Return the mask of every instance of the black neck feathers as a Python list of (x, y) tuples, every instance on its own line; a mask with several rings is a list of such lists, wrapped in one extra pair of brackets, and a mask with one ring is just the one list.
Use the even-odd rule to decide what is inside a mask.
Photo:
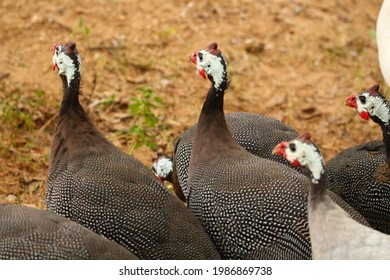
[[(56, 165), (53, 162), (73, 151), (77, 151), (76, 147), (81, 147), (94, 146), (100, 141), (105, 141), (105, 138), (98, 132), (81, 105), (79, 101), (80, 87), (81, 76), (79, 71), (76, 71), (68, 84), (67, 75), (61, 75), (63, 86), (63, 98), (56, 128), (55, 134), (52, 145), (51, 160), (52, 166)], [(78, 63), (76, 59), (74, 63)]]
[[(383, 141), (385, 145), (386, 155), (386, 160), (389, 167), (390, 167), (390, 123), (388, 122), (386, 122), (375, 115), (371, 116), (370, 116), (372, 120), (380, 126), (382, 131)], [(383, 106), (386, 106), (390, 111), (390, 105), (385, 98), (385, 97), (382, 96), (383, 102)]]
[(177, 173), (176, 164), (173, 165), (173, 170), (169, 175), (167, 179), (167, 181), (171, 182), (173, 187), (173, 189), (178, 198), (184, 202), (188, 201), (187, 200), (186, 196), (184, 194), (180, 185)]
[(224, 115), (224, 107), (223, 109), (224, 101), (224, 90), (216, 90), (213, 85), (209, 90), (205, 101), (202, 108), (200, 116), (200, 120), (205, 117), (212, 116), (217, 115), (215, 114), (220, 114)]
[[(81, 114), (81, 115), (85, 114), (85, 113), (79, 102), (81, 76), (79, 71), (76, 71), (70, 82), (65, 75), (61, 75), (63, 86), (63, 98), (60, 112), (60, 116), (65, 114), (71, 109), (76, 112)], [(77, 70), (80, 66), (79, 63), (75, 58), (74, 62)]]
[(222, 86), (228, 84), (224, 82), (218, 91), (213, 84), (209, 90), (205, 101), (202, 108), (198, 123), (197, 132), (198, 136), (195, 137), (198, 139), (203, 139), (207, 142), (200, 145), (207, 145), (214, 146), (214, 143), (219, 143), (222, 141), (225, 145), (229, 143), (234, 143), (238, 145), (230, 133), (224, 115), (224, 99), (225, 87)]

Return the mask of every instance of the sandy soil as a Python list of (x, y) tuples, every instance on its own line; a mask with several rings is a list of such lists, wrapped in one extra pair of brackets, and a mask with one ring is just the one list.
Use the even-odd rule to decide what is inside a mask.
[[(382, 1), (344, 0), (272, 0), (199, 1), (159, 0), (129, 1), (122, 0), (50, 1), (1, 0), (0, 5), (0, 141), (0, 202), (21, 203), (44, 209), (45, 182), (52, 136), (62, 97), (60, 78), (50, 69), (51, 45), (55, 42), (76, 41), (83, 60), (83, 96), (81, 101), (101, 131), (114, 143), (129, 152), (132, 146), (132, 135), (122, 133), (135, 123), (128, 109), (132, 97), (138, 97), (138, 87), (148, 87), (164, 100), (164, 104), (153, 112), (159, 117), (158, 148), (171, 152), (175, 138), (196, 121), (209, 84), (196, 74), (195, 68), (188, 60), (188, 56), (193, 50), (205, 47), (213, 41), (218, 42), (228, 61), (232, 87), (225, 98), (225, 112), (246, 111), (272, 116), (294, 127), (299, 132), (310, 131), (328, 160), (343, 148), (381, 137), (380, 129), (374, 123), (361, 120), (353, 110), (342, 105), (347, 96), (382, 81), (377, 59), (375, 36), (376, 19)], [(143, 147), (130, 152), (149, 167), (156, 153), (149, 148)]]

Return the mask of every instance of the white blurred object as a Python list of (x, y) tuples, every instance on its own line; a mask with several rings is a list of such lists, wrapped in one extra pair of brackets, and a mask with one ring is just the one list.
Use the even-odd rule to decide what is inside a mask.
[(381, 7), (378, 17), (377, 22), (376, 36), (377, 40), (378, 53), (380, 68), (384, 79), (388, 86), (390, 86), (390, 0), (384, 0)]

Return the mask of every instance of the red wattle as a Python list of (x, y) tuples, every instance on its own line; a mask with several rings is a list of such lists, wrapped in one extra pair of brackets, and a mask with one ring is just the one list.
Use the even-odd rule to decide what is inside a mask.
[(299, 161), (295, 159), (292, 163), (292, 165), (296, 166), (294, 167), (299, 167), (300, 165)]
[(358, 112), (361, 117), (366, 120), (369, 120), (370, 116), (369, 118), (369, 113), (366, 111), (361, 111), (363, 112)]
[(205, 79), (207, 79), (207, 77), (206, 73), (204, 69), (199, 69), (201, 70), (198, 70), (200, 75)]

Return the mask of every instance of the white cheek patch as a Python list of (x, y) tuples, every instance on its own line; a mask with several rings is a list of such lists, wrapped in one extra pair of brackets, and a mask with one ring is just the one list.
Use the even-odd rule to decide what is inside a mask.
[(226, 60), (224, 60), (224, 58), (216, 56), (205, 51), (200, 51), (203, 55), (203, 59), (204, 60), (200, 61), (198, 56), (197, 61), (198, 69), (204, 69), (207, 74), (213, 77), (214, 85), (215, 88), (218, 89), (224, 80), (227, 74), (222, 62), (223, 59), (225, 63), (226, 66)]
[(359, 98), (359, 96), (363, 96), (366, 97), (366, 101), (369, 98), (367, 93), (363, 93), (361, 94), (356, 96), (356, 102), (357, 108), (356, 110), (360, 113), (364, 111), (367, 111), (365, 107), (366, 106), (362, 104)]
[(376, 116), (384, 123), (388, 123), (390, 120), (390, 113), (388, 105), (384, 101), (380, 96), (370, 96), (369, 101), (371, 102), (367, 102), (366, 107), (367, 105), (367, 110), (371, 116)]
[(383, 123), (388, 123), (390, 120), (390, 109), (387, 103), (379, 96), (375, 96), (371, 95), (365, 92), (361, 94), (358, 96), (363, 96), (366, 98), (366, 102), (367, 103), (363, 104), (358, 97), (356, 98), (357, 110), (359, 113), (364, 112), (368, 112), (370, 116), (375, 116), (379, 118)]
[[(72, 80), (73, 80), (76, 72), (77, 71), (76, 66), (73, 61), (69, 56), (62, 52), (59, 52), (58, 56), (56, 53), (53, 56), (53, 61), (57, 66), (59, 70), (58, 74), (61, 75), (65, 75), (67, 79), (67, 83), (69, 87)], [(81, 61), (80, 56), (77, 56), (79, 64), (79, 70), (81, 70)]]
[(297, 160), (301, 166), (306, 167), (311, 171), (312, 175), (312, 183), (318, 183), (320, 178), (324, 171), (324, 167), (322, 155), (318, 151), (314, 145), (301, 142), (297, 140), (289, 142), (295, 144), (296, 149), (293, 153), (289, 147), (287, 147), (286, 152), (286, 159), (292, 162), (292, 161)]
[(160, 176), (162, 178), (167, 178), (167, 177), (173, 170), (173, 165), (172, 161), (168, 158), (162, 158), (158, 160), (153, 164), (153, 165), (156, 175)]

